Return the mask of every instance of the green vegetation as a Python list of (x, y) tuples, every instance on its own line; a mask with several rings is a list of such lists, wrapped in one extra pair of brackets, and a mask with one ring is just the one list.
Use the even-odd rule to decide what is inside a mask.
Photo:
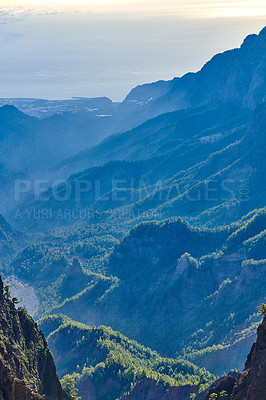
[[(54, 355), (60, 354), (59, 358), (55, 359), (59, 374), (64, 376), (61, 381), (65, 387), (66, 382), (74, 391), (74, 383), (77, 388), (89, 387), (94, 386), (96, 393), (104, 392), (104, 388), (108, 381), (112, 381), (112, 390), (102, 396), (98, 395), (97, 399), (116, 399), (132, 389), (136, 384), (146, 379), (151, 379), (164, 386), (198, 385), (201, 390), (206, 387), (216, 378), (206, 370), (197, 367), (189, 361), (164, 358), (157, 353), (143, 346), (108, 327), (101, 326), (97, 328), (77, 323), (62, 315), (53, 315), (42, 318), (38, 323), (39, 327), (47, 334), (50, 348), (55, 350)], [(64, 375), (67, 370), (68, 374)]]
[(77, 393), (78, 391), (75, 386), (75, 382), (74, 378), (69, 375), (66, 375), (61, 379), (61, 383), (62, 387), (69, 396), (74, 400), (78, 400), (81, 398), (77, 396)]
[(207, 400), (229, 400), (230, 397), (229, 397), (228, 393), (224, 390), (223, 390), (218, 393), (214, 393), (210, 394), (209, 399)]
[[(114, 136), (89, 151), (88, 157), (94, 156), (92, 162), (96, 166), (72, 175), (57, 187), (58, 194), (63, 196), (70, 187), (71, 196), (64, 202), (54, 201), (51, 188), (44, 194), (49, 200), (25, 204), (25, 217), (28, 209), (38, 212), (43, 208), (49, 208), (54, 218), (38, 222), (39, 229), (45, 229), (66, 223), (64, 219), (56, 218), (57, 214), (76, 209), (77, 188), (81, 182), (101, 183), (100, 197), (96, 185), (93, 184), (91, 190), (80, 194), (79, 205), (83, 210), (92, 210), (92, 217), (88, 219), (87, 223), (107, 224), (111, 221), (118, 225), (133, 225), (139, 222), (176, 216), (186, 217), (192, 224), (211, 226), (230, 224), (255, 208), (264, 206), (263, 195), (264, 182), (263, 141), (265, 104), (258, 108), (252, 123), (252, 139), (250, 139), (251, 129), (247, 130), (251, 115), (249, 111), (231, 103), (219, 103), (201, 107), (168, 113), (151, 120), (133, 130)], [(123, 182), (122, 187), (113, 186), (114, 181)], [(36, 228), (34, 222), (27, 220), (28, 225)], [(243, 196), (243, 189), (248, 190), (247, 194)], [(74, 223), (78, 220), (71, 219), (69, 223)]]
[(10, 299), (11, 295), (10, 293), (10, 289), (9, 285), (5, 285), (4, 288), (4, 296), (7, 300)]
[[(16, 309), (19, 299), (12, 293), (18, 280), (35, 290), (39, 302), (36, 316), (55, 354), (63, 386), (73, 399), (78, 399), (84, 385), (93, 399), (116, 400), (125, 394), (129, 396), (138, 385), (147, 381), (167, 389), (187, 385), (202, 392), (215, 378), (209, 371), (219, 375), (233, 367), (242, 367), (261, 316), (266, 316), (265, 295), (266, 267), (265, 153), (266, 101), (257, 107), (253, 117), (251, 108), (261, 100), (264, 92), (262, 84), (249, 86), (260, 70), (265, 42), (265, 29), (261, 35), (249, 37), (240, 49), (217, 56), (198, 73), (151, 86), (152, 97), (146, 102), (147, 86), (139, 87), (131, 92), (122, 106), (123, 112), (110, 128), (106, 119), (98, 119), (96, 124), (112, 132), (122, 122), (135, 128), (112, 136), (103, 142), (63, 163), (63, 167), (71, 169), (72, 175), (56, 187), (60, 202), (51, 187), (38, 198), (27, 196), (20, 205), (21, 217), (14, 222), (31, 233), (23, 234), (16, 231), (0, 215), (0, 270), (11, 284), (3, 288), (1, 314), (0, 349), (10, 368), (36, 389), (41, 386), (41, 375), (50, 374), (39, 367), (51, 363), (52, 356), (41, 333), (23, 308)], [(48, 174), (46, 154), (50, 155), (53, 167), (65, 158), (65, 152), (73, 152), (71, 126), (86, 132), (91, 113), (64, 113), (46, 121), (30, 118), (13, 107), (7, 106), (1, 109), (2, 149), (10, 148), (9, 157), (0, 168), (1, 176), (7, 174), (2, 187), (7, 188), (13, 163), (21, 173), (39, 170)], [(226, 400), (228, 393), (211, 393), (210, 399)], [(172, 111), (135, 126), (136, 120), (141, 121), (167, 110)], [(48, 209), (51, 218), (37, 218), (36, 214)], [(92, 185), (89, 191), (80, 190), (84, 181)], [(196, 399), (195, 392), (189, 390), (188, 397)], [(54, 141), (55, 133), (60, 133), (60, 141)], [(121, 106), (109, 104), (114, 111)], [(38, 152), (31, 152), (32, 143)], [(185, 109), (173, 110), (182, 105)], [(113, 331), (109, 326), (123, 333)]]
[(258, 307), (259, 315), (261, 315), (265, 317), (266, 317), (266, 304), (263, 303), (262, 305)]
[[(263, 249), (262, 242), (266, 225), (265, 208), (253, 212), (236, 223), (220, 228), (211, 229), (195, 227), (180, 218), (140, 223), (124, 236), (126, 225), (123, 231), (116, 226), (102, 224), (89, 226), (77, 225), (56, 229), (40, 236), (38, 241), (30, 244), (15, 255), (11, 264), (11, 270), (17, 277), (35, 288), (39, 301), (38, 317), (53, 313), (66, 315), (83, 323), (103, 324), (114, 328), (169, 357), (181, 356), (219, 375), (231, 368), (241, 368), (245, 360), (245, 354), (239, 351), (243, 342), (248, 349), (254, 338), (259, 320), (256, 314), (256, 307), (264, 301), (265, 259), (260, 259)], [(213, 352), (220, 361), (213, 364)], [(230, 352), (238, 354), (234, 360), (230, 356)]]
[[(17, 253), (13, 259), (9, 268), (9, 273), (13, 273), (19, 279), (33, 286), (37, 293), (39, 300), (39, 316), (49, 312), (53, 309), (63, 305), (69, 300), (79, 295), (79, 297), (86, 294), (86, 299), (93, 304), (96, 300), (102, 296), (116, 284), (117, 280), (103, 275), (106, 268), (105, 263), (108, 256), (118, 242), (116, 238), (110, 235), (111, 232), (119, 237), (124, 231), (120, 229), (108, 225), (104, 226), (93, 226), (89, 227), (81, 226), (69, 227), (64, 230), (60, 228), (41, 236), (41, 240), (31, 243)], [(82, 264), (78, 270), (73, 269), (72, 262), (76, 256)]]
[[(238, 356), (242, 342), (248, 349), (258, 322), (255, 308), (265, 300), (265, 244), (266, 216), (265, 209), (253, 209), (265, 203), (256, 187), (265, 173), (258, 168), (261, 158), (264, 105), (257, 112), (253, 128), (254, 139), (251, 144), (249, 134), (243, 137), (244, 128), (234, 116), (218, 128), (221, 134), (216, 142), (208, 139), (217, 131), (217, 126), (204, 127), (194, 134), (192, 121), (203, 121), (207, 114), (213, 122), (221, 110), (219, 106), (206, 110), (196, 110), (188, 120), (184, 114), (181, 119), (192, 135), (185, 140), (180, 130), (179, 142), (173, 149), (168, 141), (179, 123), (170, 115), (172, 129), (169, 138), (166, 130), (158, 132), (158, 138), (165, 135), (165, 141), (151, 154), (143, 161), (115, 161), (102, 167), (93, 168), (70, 177), (69, 182), (73, 187), (81, 178), (101, 179), (105, 193), (110, 193), (112, 179), (128, 177), (136, 182), (143, 178), (147, 185), (145, 189), (126, 187), (123, 191), (126, 201), (118, 206), (111, 200), (101, 204), (95, 200), (94, 193), (81, 199), (81, 206), (88, 206), (94, 198), (95, 211), (99, 211), (101, 216), (98, 221), (94, 220), (68, 226), (55, 228), (46, 233), (27, 237), (28, 243), (6, 260), (3, 270), (35, 288), (39, 301), (39, 310), (35, 317), (60, 313), (84, 323), (110, 326), (169, 357), (182, 357), (219, 374), (233, 367), (241, 368), (246, 355)], [(254, 174), (250, 179), (250, 200), (241, 203), (238, 184), (245, 177), (242, 173), (249, 164)], [(225, 200), (221, 194), (222, 183), (236, 171), (242, 171), (236, 183), (227, 193)], [(218, 201), (205, 201), (206, 186), (216, 183)], [(180, 215), (186, 217), (193, 225), (181, 218), (174, 217), (161, 221), (147, 221), (155, 216), (146, 216), (145, 211), (158, 211), (155, 218)], [(225, 225), (230, 221), (247, 213), (252, 209), (251, 213), (230, 225)], [(116, 207), (122, 213), (112, 220), (111, 213)], [(195, 225), (215, 226), (220, 222), (224, 227), (210, 229)], [(230, 107), (224, 105), (223, 116), (232, 113)], [(63, 206), (71, 208), (75, 202), (73, 197)], [(159, 177), (165, 182), (161, 188), (157, 185)], [(192, 164), (197, 153), (199, 164)], [(213, 363), (213, 352), (220, 362)], [(235, 359), (230, 357), (230, 351), (237, 355)], [(53, 204), (56, 212), (60, 204)], [(59, 189), (66, 190), (64, 182)], [(145, 214), (136, 214), (138, 208)], [(162, 118), (161, 122), (163, 127), (166, 120)], [(237, 198), (231, 198), (232, 191)]]
[(55, 368), (52, 355), (48, 348), (47, 343), (42, 333), (38, 330), (37, 326), (32, 319), (22, 307), (18, 307), (17, 311), (14, 305), (18, 303), (16, 298), (10, 298), (10, 293), (8, 285), (4, 287), (0, 276), (0, 339), (1, 377), (0, 394), (4, 393), (8, 398), (12, 398), (15, 392), (14, 383), (14, 378), (20, 379), (20, 389), (22, 393), (32, 390), (37, 393), (44, 395), (50, 400), (58, 399), (58, 391), (61, 390), (59, 382), (55, 372)]

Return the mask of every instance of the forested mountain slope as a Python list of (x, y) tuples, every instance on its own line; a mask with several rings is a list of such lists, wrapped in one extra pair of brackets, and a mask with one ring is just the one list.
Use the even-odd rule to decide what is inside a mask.
[[(258, 106), (250, 126), (233, 129), (214, 137), (207, 135), (206, 131), (185, 141), (180, 140), (180, 145), (166, 153), (140, 161), (115, 161), (100, 167), (95, 167), (72, 176), (65, 182), (46, 192), (36, 201), (27, 200), (19, 209), (22, 217), (14, 222), (26, 222), (34, 229), (44, 229), (53, 224), (68, 224), (81, 217), (83, 209), (91, 211), (91, 215), (85, 216), (85, 220), (95, 220), (95, 213), (99, 212), (98, 221), (106, 222), (112, 213), (125, 220), (135, 220), (132, 224), (147, 218), (150, 213), (152, 219), (160, 219), (172, 216), (183, 216), (198, 225), (216, 226), (234, 221), (256, 208), (265, 206), (265, 169), (264, 156), (266, 124), (266, 102)], [(35, 218), (43, 209), (51, 210), (51, 218)], [(70, 216), (62, 219), (66, 209), (70, 211)], [(71, 213), (77, 211), (74, 218)], [(16, 213), (16, 208), (12, 214)]]
[(4, 400), (40, 400), (45, 398), (53, 400), (68, 400), (69, 398), (63, 390), (58, 379), (52, 355), (48, 348), (47, 343), (42, 333), (38, 330), (37, 326), (24, 309), (15, 309), (15, 299), (10, 300), (7, 288), (4, 289), (2, 280), (0, 276), (0, 397)]
[[(189, 73), (180, 78), (176, 78), (169, 82), (160, 81), (156, 83), (148, 84), (133, 89), (119, 108), (120, 113), (128, 113), (128, 107), (135, 107), (135, 112), (140, 123), (154, 116), (181, 109), (184, 116), (191, 113), (191, 109), (201, 107), (206, 108), (211, 105), (230, 103), (240, 108), (254, 109), (258, 103), (263, 101), (266, 91), (265, 73), (266, 69), (266, 59), (265, 55), (266, 41), (266, 28), (257, 35), (250, 35), (244, 41), (241, 48), (230, 50), (215, 56), (197, 73)], [(100, 146), (69, 161), (69, 165), (76, 161), (78, 168), (85, 169), (85, 162), (87, 158), (87, 167), (109, 161), (114, 158), (112, 153), (103, 152), (107, 148), (115, 150), (116, 159), (131, 159), (136, 156), (133, 148), (128, 155), (126, 149), (122, 150), (128, 140), (129, 135), (135, 136), (137, 131), (133, 130), (132, 132), (112, 137)], [(159, 127), (162, 121), (158, 119), (157, 122)], [(190, 117), (184, 122), (189, 123)], [(145, 129), (150, 125), (144, 125)], [(104, 153), (105, 158), (100, 154)], [(226, 116), (223, 121), (226, 122)]]
[(12, 227), (0, 213), (0, 254), (1, 260), (0, 258), (0, 263), (3, 269), (3, 264), (5, 263), (6, 257), (12, 257), (17, 249), (20, 247), (24, 247), (25, 243), (26, 243), (25, 239), (25, 235), (23, 232), (13, 229)]
[[(15, 218), (15, 222), (25, 224), (24, 212), (34, 210), (30, 215), (35, 215), (43, 209), (51, 210), (51, 218), (34, 218), (28, 225), (38, 230), (51, 226), (50, 219), (53, 224), (64, 225), (73, 222), (72, 213), (76, 209), (79, 219), (79, 211), (86, 209), (108, 212), (123, 208), (123, 213), (132, 215), (131, 219), (147, 220), (145, 213), (156, 215), (156, 220), (177, 215), (192, 219), (199, 224), (214, 224), (229, 223), (255, 208), (264, 206), (263, 191), (264, 177), (263, 148), (265, 144), (265, 121), (266, 107), (263, 101), (265, 94), (265, 63), (266, 29), (258, 35), (249, 36), (240, 48), (216, 56), (196, 74), (190, 74), (166, 84), (162, 82), (155, 84), (157, 97), (147, 104), (143, 103), (144, 91), (149, 91), (148, 86), (133, 91), (123, 104), (123, 107), (133, 106), (133, 111), (126, 108), (122, 118), (129, 116), (128, 112), (137, 112), (141, 119), (147, 120), (151, 116), (169, 112), (146, 122), (130, 131), (113, 136), (89, 151), (78, 155), (62, 165), (61, 176), (73, 170), (86, 169), (72, 176), (53, 190), (49, 189), (37, 202), (29, 198), (12, 212), (13, 218), (19, 208), (22, 218)], [(77, 115), (65, 115), (61, 114), (42, 121), (46, 130), (53, 134), (42, 134), (42, 140), (48, 141), (50, 146), (36, 144), (37, 148), (54, 159), (60, 163), (61, 152), (78, 145), (79, 138), (85, 139), (82, 132), (74, 142), (71, 119), (75, 118), (75, 127), (79, 130)], [(70, 210), (70, 218), (58, 218), (58, 212)], [(33, 154), (39, 162), (46, 161), (37, 151)], [(143, 99), (139, 102), (133, 99), (135, 92)], [(63, 133), (66, 138), (59, 144), (58, 139)], [(27, 124), (31, 126), (33, 119), (28, 117)], [(161, 84), (164, 95), (159, 95)], [(18, 111), (12, 108), (12, 113), (17, 115)], [(65, 133), (71, 129), (70, 136)], [(16, 159), (24, 160), (17, 155)]]
[[(189, 74), (168, 82), (159, 82), (134, 89), (122, 104), (109, 104), (103, 106), (112, 109), (111, 114), (99, 114), (77, 107), (77, 111), (61, 113), (42, 120), (34, 118), (24, 114), (11, 105), (0, 108), (1, 163), (3, 171), (7, 172), (10, 180), (18, 174), (27, 178), (35, 177), (49, 179), (48, 187), (57, 177), (64, 178), (74, 171), (84, 170), (90, 167), (101, 165), (112, 160), (135, 160), (152, 159), (140, 174), (146, 183), (153, 184), (159, 179), (167, 179), (179, 172), (207, 160), (209, 156), (240, 139), (243, 135), (243, 131), (257, 103), (261, 103), (265, 95), (265, 29), (258, 35), (252, 35), (246, 38), (240, 49), (235, 49), (216, 56), (211, 60), (196, 74)], [(120, 132), (124, 130), (124, 134), (114, 136), (87, 153), (87, 151), (69, 160), (60, 171), (56, 167), (63, 159), (74, 156), (77, 152), (91, 147), (113, 132)], [(145, 124), (127, 132), (129, 127), (134, 127), (148, 120)], [(165, 163), (159, 158), (163, 156), (169, 166), (169, 172), (165, 167)], [(0, 182), (6, 189), (6, 181), (3, 176), (4, 182)], [(98, 102), (106, 103), (105, 99), (98, 99)], [(158, 119), (150, 120), (153, 116), (159, 115)], [(11, 191), (9, 200), (15, 196)], [(116, 176), (121, 179), (118, 170)], [(10, 207), (10, 200), (5, 205)], [(122, 169), (128, 168), (123, 164)]]
[[(11, 225), (29, 231), (24, 237), (9, 225), (4, 218), (0, 218), (1, 272), (11, 280), (32, 289), (37, 298), (35, 318), (41, 318), (40, 325), (49, 339), (61, 376), (71, 373), (83, 398), (88, 392), (93, 400), (141, 399), (187, 400), (190, 395), (200, 400), (212, 377), (202, 368), (219, 375), (233, 368), (242, 369), (260, 321), (256, 307), (265, 300), (266, 260), (265, 159), (266, 137), (265, 64), (266, 29), (259, 34), (248, 37), (240, 48), (216, 56), (196, 74), (188, 74), (181, 78), (139, 87), (132, 91), (122, 104), (109, 104), (114, 111), (112, 117), (89, 111), (61, 113), (42, 120), (23, 114), (11, 105), (0, 108), (1, 170), (4, 184), (11, 178), (30, 176), (38, 180), (47, 174), (50, 188), (38, 196), (25, 195), (8, 216)], [(30, 370), (29, 356), (38, 357), (40, 348), (50, 355), (44, 340), (32, 321), (22, 309), (16, 312), (7, 292), (2, 298), (4, 310), (13, 325), (5, 335), (19, 327), (18, 347), (24, 362), (22, 379), (27, 386), (34, 375), (33, 390), (41, 395), (46, 393), (42, 388), (43, 369), (36, 361), (34, 370)], [(111, 137), (90, 150), (78, 154), (62, 163), (63, 158), (74, 155), (79, 148), (86, 150), (89, 126), (93, 142), (114, 131), (114, 120), (125, 132)], [(37, 347), (28, 347), (22, 336), (24, 320), (31, 326), (30, 331), (38, 338)], [(58, 175), (63, 176), (69, 171), (78, 171), (52, 188), (49, 182)], [(156, 350), (158, 354), (138, 344), (135, 340)], [(60, 388), (57, 378), (52, 377), (55, 387)]]
[[(144, 123), (129, 131), (111, 136), (101, 143), (87, 151), (82, 152), (61, 164), (64, 166), (81, 170), (89, 167), (102, 165), (113, 160), (141, 160), (166, 154), (176, 148), (177, 150), (188, 146), (199, 145), (198, 141), (202, 136), (202, 150), (207, 144), (217, 146), (221, 140), (223, 136), (234, 133), (238, 138), (243, 132), (243, 128), (248, 122), (252, 114), (252, 111), (237, 104), (227, 102), (180, 110), (163, 114)], [(238, 130), (235, 134), (234, 130)]]
[[(134, 228), (112, 251), (109, 260), (101, 264), (94, 264), (95, 272), (104, 272), (105, 278), (83, 271), (79, 281), (77, 273), (72, 280), (77, 283), (76, 294), (66, 299), (63, 304), (49, 308), (51, 312), (65, 314), (72, 318), (88, 324), (107, 325), (169, 356), (183, 355), (215, 373), (223, 373), (232, 368), (241, 368), (254, 336), (258, 320), (256, 316), (256, 308), (265, 298), (264, 284), (266, 271), (265, 236), (266, 222), (264, 209), (249, 214), (236, 224), (213, 230), (195, 228), (184, 221), (176, 218), (160, 222), (143, 223)], [(60, 286), (54, 286), (54, 293), (69, 293), (64, 289), (68, 274), (66, 266), (60, 273)], [(14, 273), (21, 277), (21, 266), (19, 257), (14, 265)], [(83, 290), (80, 282), (85, 286), (88, 279), (90, 289)], [(45, 294), (45, 282), (51, 282), (48, 275), (42, 285)], [(108, 286), (101, 286), (104, 281)], [(86, 268), (90, 270), (89, 262)]]
[(114, 332), (111, 328), (102, 326), (98, 327), (91, 327), (77, 323), (62, 315), (55, 315), (42, 318), (38, 324), (48, 338), (49, 345), (54, 355), (60, 376), (71, 374), (75, 381), (79, 396), (83, 399), (104, 400), (114, 400), (129, 396), (139, 385), (144, 387), (148, 390), (154, 391), (156, 398), (167, 399), (177, 398), (181, 400), (187, 399), (191, 393), (197, 394), (196, 400), (204, 397), (203, 391), (216, 379), (208, 371), (199, 368), (188, 361), (169, 359), (161, 357), (155, 352), (127, 338), (118, 332)]
[(107, 136), (107, 124), (103, 118), (98, 118), (91, 116), (90, 112), (84, 113), (66, 113), (52, 116), (43, 120), (24, 114), (12, 105), (6, 105), (0, 108), (0, 121), (1, 163), (6, 167), (17, 173), (24, 174), (30, 177), (42, 174), (46, 176), (48, 172), (52, 175), (54, 166), (61, 160), (74, 154), (78, 151), (96, 144), (105, 137)]

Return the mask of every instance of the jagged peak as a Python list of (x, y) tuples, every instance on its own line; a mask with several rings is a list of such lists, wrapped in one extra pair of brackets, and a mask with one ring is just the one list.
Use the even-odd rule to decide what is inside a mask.
[(266, 38), (266, 26), (258, 33), (260, 34), (251, 34), (246, 37), (243, 42), (241, 46), (241, 48), (244, 48), (252, 46), (258, 42), (256, 41)]
[(266, 26), (260, 31), (259, 36), (261, 36), (266, 37)]

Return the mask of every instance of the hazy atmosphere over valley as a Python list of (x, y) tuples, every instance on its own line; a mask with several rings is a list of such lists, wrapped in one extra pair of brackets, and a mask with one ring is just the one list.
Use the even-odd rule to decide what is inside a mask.
[(0, 400), (266, 400), (266, 88), (266, 1), (233, 1), (127, 0), (0, 0), (0, 386)]

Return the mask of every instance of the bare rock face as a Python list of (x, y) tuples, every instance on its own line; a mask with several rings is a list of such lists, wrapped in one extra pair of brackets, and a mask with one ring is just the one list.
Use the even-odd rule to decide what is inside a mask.
[(62, 388), (58, 377), (52, 355), (49, 349), (46, 341), (42, 333), (32, 319), (23, 308), (16, 310), (14, 303), (4, 291), (3, 283), (0, 276), (0, 400), (41, 400), (45, 398), (51, 400), (70, 400)]
[(205, 398), (205, 400), (209, 400), (214, 392), (217, 396), (217, 400), (222, 399), (221, 393), (225, 392), (227, 396), (226, 399), (231, 400), (266, 400), (266, 316), (262, 323), (258, 328), (256, 341), (253, 345), (246, 362), (244, 371), (239, 374), (237, 378), (226, 377), (225, 379), (221, 380), (218, 386), (210, 390), (208, 394)]
[(232, 396), (232, 400), (266, 400), (266, 316), (262, 323), (258, 328), (258, 334), (257, 341), (253, 345), (250, 353), (248, 356), (244, 371), (239, 376), (236, 381), (233, 391)]

